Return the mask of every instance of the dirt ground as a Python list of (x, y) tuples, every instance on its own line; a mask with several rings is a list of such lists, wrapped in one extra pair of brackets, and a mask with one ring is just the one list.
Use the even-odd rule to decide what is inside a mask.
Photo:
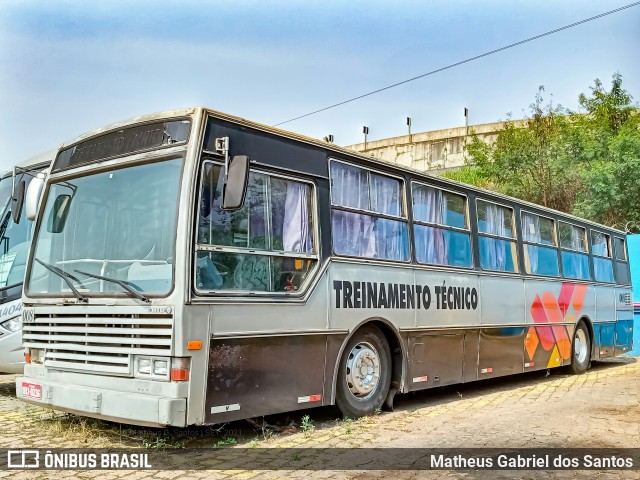
[(198, 447), (211, 449), (211, 455), (197, 465), (201, 468), (211, 465), (212, 471), (107, 471), (30, 472), (0, 471), (0, 478), (126, 478), (139, 479), (202, 478), (321, 478), (368, 479), (387, 477), (398, 479), (429, 478), (590, 478), (615, 479), (640, 478), (640, 471), (607, 471), (597, 472), (575, 471), (403, 471), (213, 470), (218, 451), (232, 452), (236, 449), (261, 448), (470, 448), (479, 447), (512, 448), (556, 447), (563, 448), (626, 447), (640, 448), (640, 362), (635, 358), (619, 358), (595, 364), (587, 374), (573, 377), (562, 371), (538, 372), (397, 396), (394, 412), (384, 412), (355, 421), (342, 420), (335, 408), (321, 408), (274, 416), (255, 422), (234, 422), (223, 426), (182, 429), (158, 429), (128, 426), (67, 415), (24, 404), (15, 398), (14, 376), (0, 374), (0, 448), (103, 447), (143, 447), (151, 451), (164, 448)]

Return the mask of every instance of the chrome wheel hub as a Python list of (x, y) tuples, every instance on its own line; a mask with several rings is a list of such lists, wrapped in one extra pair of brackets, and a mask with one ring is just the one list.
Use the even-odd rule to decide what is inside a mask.
[(574, 356), (577, 362), (582, 363), (586, 360), (588, 353), (588, 348), (586, 335), (583, 329), (579, 329), (576, 333), (574, 341)]
[(361, 342), (354, 346), (349, 353), (346, 364), (346, 379), (349, 390), (356, 398), (365, 399), (371, 396), (375, 391), (380, 379), (380, 361), (378, 353), (374, 347), (368, 342)]

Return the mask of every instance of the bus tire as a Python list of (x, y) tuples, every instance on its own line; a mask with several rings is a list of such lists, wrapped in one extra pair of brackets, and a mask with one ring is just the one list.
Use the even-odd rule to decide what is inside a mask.
[(341, 357), (338, 372), (336, 390), (336, 403), (345, 418), (356, 418), (372, 414), (383, 405), (389, 390), (391, 378), (391, 357), (390, 348), (386, 339), (380, 329), (372, 325), (368, 325), (357, 331), (348, 342)]
[(584, 373), (588, 368), (590, 362), (591, 342), (589, 331), (584, 322), (580, 321), (577, 325), (572, 344), (572, 350), (571, 363), (569, 367), (570, 373), (578, 375)]

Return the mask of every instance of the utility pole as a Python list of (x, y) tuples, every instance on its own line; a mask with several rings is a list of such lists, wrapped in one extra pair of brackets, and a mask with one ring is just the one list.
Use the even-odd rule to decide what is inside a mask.
[(469, 113), (468, 108), (465, 107), (464, 109), (465, 123), (465, 136), (468, 136), (468, 121)]

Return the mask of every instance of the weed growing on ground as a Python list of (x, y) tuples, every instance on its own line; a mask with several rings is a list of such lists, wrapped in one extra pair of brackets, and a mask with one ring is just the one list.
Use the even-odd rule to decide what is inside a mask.
[(349, 418), (348, 418), (344, 420), (344, 426), (346, 435), (347, 434), (351, 434), (352, 432), (352, 426), (353, 420)]
[(221, 448), (226, 446), (235, 445), (237, 442), (236, 438), (232, 437), (224, 437), (220, 440), (219, 440), (213, 444), (213, 448)]
[(248, 444), (248, 448), (254, 449), (257, 448), (260, 440), (257, 436)]
[(176, 439), (159, 436), (149, 439), (143, 439), (143, 447), (150, 449), (166, 449), (185, 448), (184, 441)]
[(262, 433), (263, 439), (265, 442), (269, 442), (274, 439), (275, 435), (273, 431), (268, 429), (263, 429)]
[(301, 426), (304, 436), (307, 437), (312, 434), (315, 429), (315, 426), (309, 415), (306, 415), (302, 417), (301, 422)]

